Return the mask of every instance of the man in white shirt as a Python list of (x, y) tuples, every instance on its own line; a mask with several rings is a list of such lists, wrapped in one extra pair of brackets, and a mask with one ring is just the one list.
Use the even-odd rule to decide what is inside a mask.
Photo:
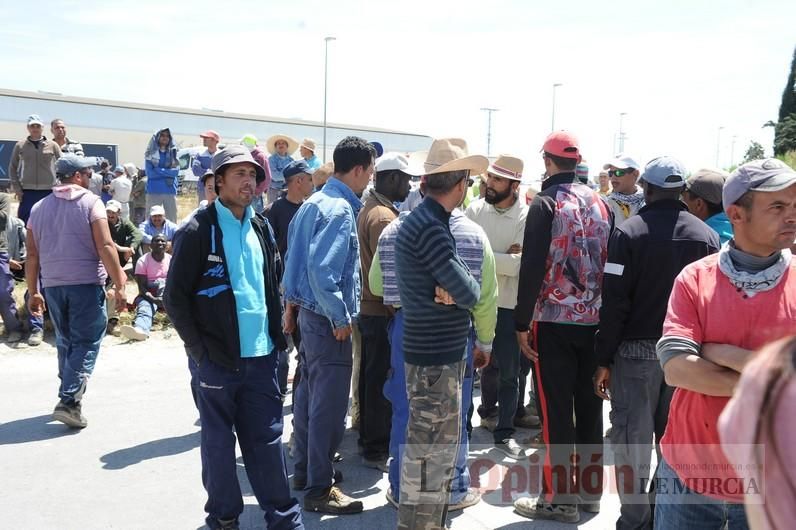
[(129, 202), (133, 183), (127, 176), (123, 166), (117, 166), (114, 171), (115, 176), (110, 185), (109, 191), (113, 198), (121, 204), (121, 214), (124, 219), (129, 219)]

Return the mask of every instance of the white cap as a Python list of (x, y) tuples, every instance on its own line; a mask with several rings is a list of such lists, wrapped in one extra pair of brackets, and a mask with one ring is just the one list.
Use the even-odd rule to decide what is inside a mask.
[(409, 159), (405, 156), (396, 152), (388, 152), (376, 160), (375, 169), (376, 172), (395, 170), (397, 170), (412, 176), (420, 176), (424, 174), (424, 169), (422, 168), (411, 165)]
[(37, 124), (43, 126), (43, 123), (41, 118), (37, 114), (33, 114), (27, 117), (27, 126)]
[(631, 169), (640, 170), (641, 166), (630, 156), (623, 153), (619, 153), (611, 160), (604, 165), (603, 169), (608, 169), (612, 166), (619, 169)]
[(161, 205), (153, 205), (150, 210), (150, 214), (149, 212), (150, 217), (156, 215), (164, 215), (165, 217), (165, 210), (163, 206)]
[(106, 211), (111, 211), (117, 213), (121, 211), (122, 207), (121, 203), (119, 201), (113, 200), (109, 200), (106, 204)]

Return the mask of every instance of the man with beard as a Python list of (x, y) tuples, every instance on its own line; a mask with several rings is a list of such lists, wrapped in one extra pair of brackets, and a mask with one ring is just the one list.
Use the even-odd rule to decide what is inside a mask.
[(207, 526), (211, 529), (237, 529), (244, 506), (237, 474), (235, 442), (237, 436), (250, 484), (259, 505), (265, 513), (266, 528), (303, 529), (300, 506), (290, 494), (282, 445), (282, 404), (276, 377), (278, 351), (287, 347), (281, 330), (282, 310), (279, 291), (282, 263), (268, 222), (251, 207), (257, 182), (265, 180), (265, 171), (243, 146), (232, 145), (215, 154), (211, 162), (218, 199), (197, 214), (180, 230), (165, 287), (164, 302), (168, 315), (185, 344), (195, 401), (200, 414), (202, 479), (209, 498), (205, 506)]
[(483, 422), (497, 417), (493, 433), (495, 447), (511, 458), (518, 459), (523, 452), (513, 436), (515, 426), (528, 428), (539, 426), (538, 417), (526, 413), (519, 396), (524, 396), (525, 382), (530, 371), (530, 360), (522, 361), (514, 330), (514, 308), (517, 302), (517, 288), (524, 231), (528, 208), (518, 197), (518, 189), (522, 177), (523, 163), (519, 158), (501, 155), (487, 169), (486, 194), (483, 200), (477, 200), (467, 209), (465, 215), (483, 228), (487, 235), (494, 254), (498, 281), (498, 315), (491, 363), (482, 370), (482, 403), (478, 410)]

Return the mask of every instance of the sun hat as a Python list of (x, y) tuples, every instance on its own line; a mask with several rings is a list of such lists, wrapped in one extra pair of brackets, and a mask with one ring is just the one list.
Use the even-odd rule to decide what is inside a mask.
[(270, 137), (266, 140), (266, 147), (267, 151), (271, 154), (275, 154), (276, 152), (275, 144), (278, 140), (282, 140), (286, 141), (288, 145), (287, 154), (292, 155), (298, 148), (298, 142), (292, 138), (286, 135), (281, 134), (277, 134)]
[(232, 144), (228, 146), (224, 149), (216, 152), (211, 160), (211, 169), (214, 174), (218, 174), (222, 168), (231, 164), (240, 163), (249, 163), (253, 165), (256, 171), (256, 182), (259, 183), (265, 180), (265, 172), (264, 168), (254, 160), (250, 152), (245, 146)]
[(485, 172), (489, 164), (488, 159), (480, 155), (469, 155), (466, 140), (459, 138), (434, 139), (428, 153), (424, 165), (424, 175), (429, 175), (462, 170), (468, 170), (473, 174), (481, 174)]

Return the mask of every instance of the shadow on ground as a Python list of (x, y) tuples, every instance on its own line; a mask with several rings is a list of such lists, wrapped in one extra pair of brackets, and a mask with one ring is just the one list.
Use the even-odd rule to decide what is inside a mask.
[(48, 440), (65, 436), (71, 436), (81, 431), (77, 429), (72, 429), (59, 422), (54, 422), (51, 415), (47, 414), (29, 418), (22, 419), (0, 424), (0, 445), (21, 444), (32, 442)]
[(196, 432), (180, 436), (155, 440), (131, 447), (115, 451), (102, 456), (100, 460), (104, 464), (102, 469), (119, 470), (146, 460), (175, 455), (190, 451), (200, 445), (200, 430)]

